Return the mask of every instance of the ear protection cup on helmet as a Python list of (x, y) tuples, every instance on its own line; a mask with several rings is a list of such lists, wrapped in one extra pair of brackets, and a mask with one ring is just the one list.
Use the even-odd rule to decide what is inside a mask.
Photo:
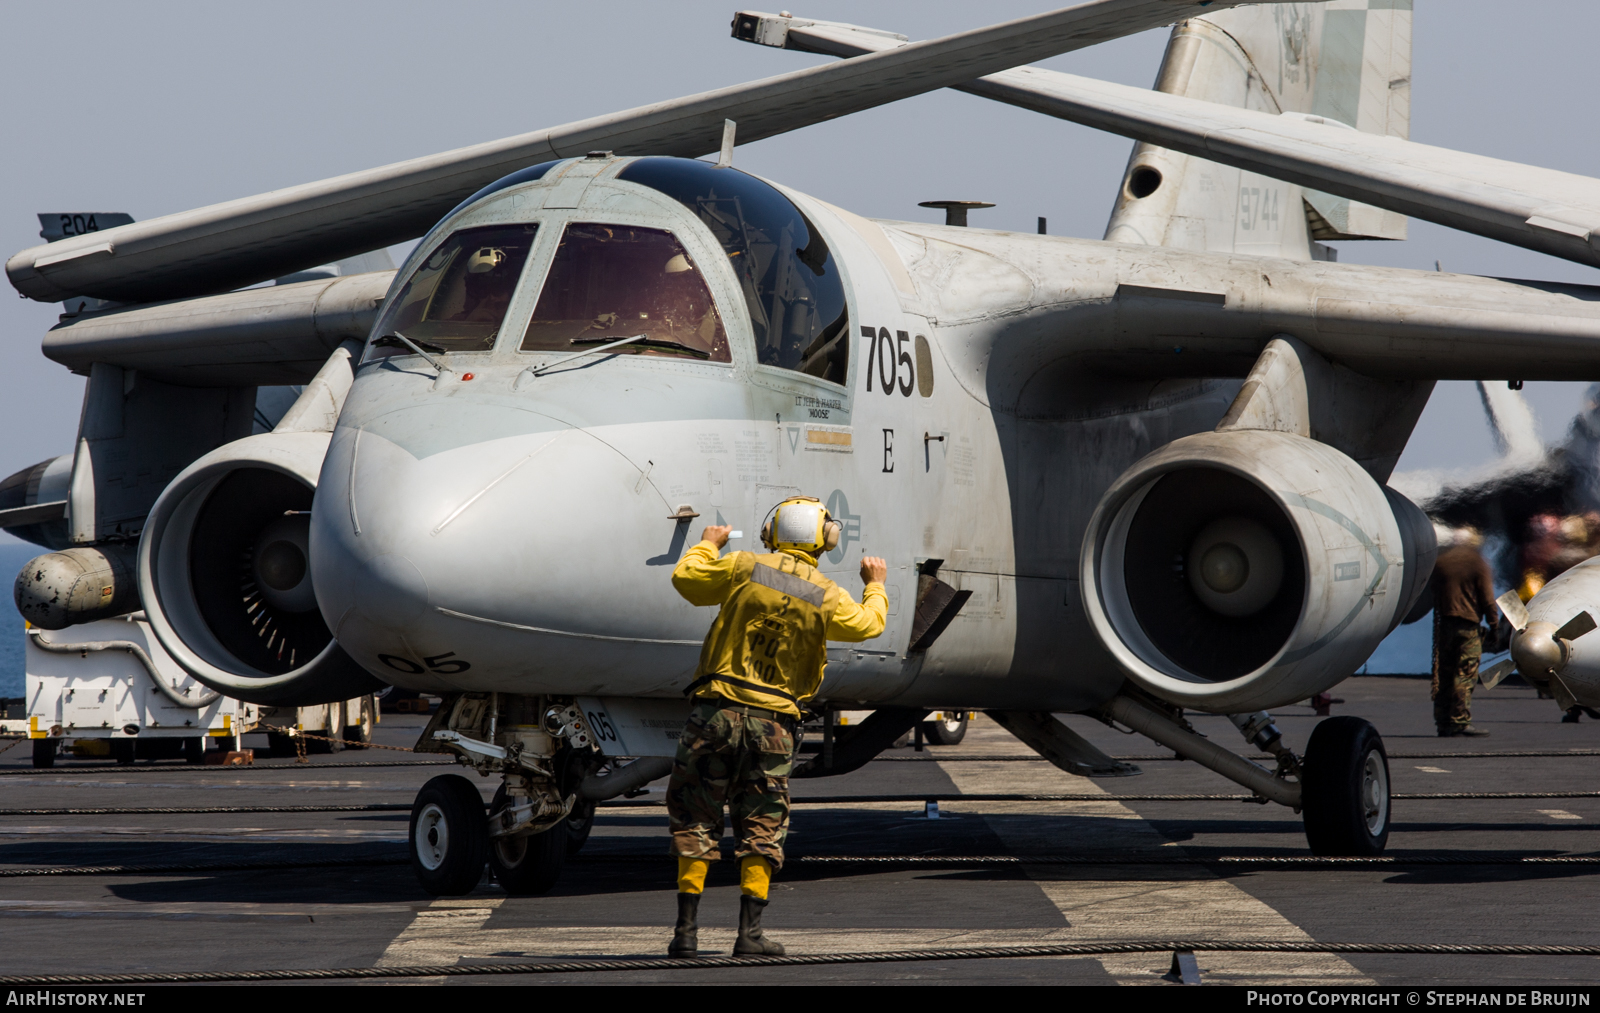
[(842, 524), (838, 521), (833, 519), (825, 513), (824, 538), (823, 551), (831, 551), (838, 547), (842, 531)]

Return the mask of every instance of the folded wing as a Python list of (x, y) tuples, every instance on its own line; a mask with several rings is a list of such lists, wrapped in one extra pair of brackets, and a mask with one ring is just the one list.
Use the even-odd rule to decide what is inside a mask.
[[(1323, 117), (1253, 111), (1026, 66), (954, 86), (961, 90), (1436, 223), (1593, 266), (1600, 266), (1600, 179), (1466, 153), (1398, 138), (1364, 133)], [(806, 21), (784, 31), (777, 18), (761, 40), (767, 44), (840, 56), (884, 50), (902, 44), (883, 31)]]
[(740, 142), (756, 140), (1177, 20), (1186, 16), (1233, 5), (1182, 0), (1095, 0), (1076, 6), (850, 60), (668, 101), (64, 240), (18, 252), (5, 266), (12, 284), (25, 296), (47, 302), (83, 295), (125, 302), (147, 302), (223, 291), (417, 237), (464, 198), (495, 179), (529, 165), (603, 148), (623, 153), (694, 156), (717, 150), (725, 118), (737, 121)]

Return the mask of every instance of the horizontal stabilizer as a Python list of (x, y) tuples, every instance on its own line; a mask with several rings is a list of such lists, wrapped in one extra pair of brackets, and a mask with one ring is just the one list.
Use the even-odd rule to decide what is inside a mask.
[(21, 251), (7, 262), (6, 272), (19, 293), (39, 301), (59, 301), (78, 294), (131, 303), (180, 298), (237, 288), (420, 236), (463, 199), (494, 180), (529, 165), (607, 148), (621, 154), (697, 156), (718, 150), (727, 118), (736, 121), (738, 141), (747, 143), (1212, 10), (1234, 5), (1183, 0), (1097, 0), (836, 64), (819, 66), (412, 160), (124, 226)]

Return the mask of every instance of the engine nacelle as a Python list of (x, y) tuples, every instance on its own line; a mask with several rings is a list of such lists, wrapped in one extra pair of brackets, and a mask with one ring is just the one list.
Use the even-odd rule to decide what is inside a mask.
[(331, 434), (324, 432), (273, 432), (235, 441), (199, 458), (172, 481), (153, 506), (145, 525), (138, 560), (139, 589), (151, 626), (168, 653), (199, 681), (234, 698), (261, 704), (302, 706), (352, 698), (381, 688), (383, 684), (358, 666), (337, 644), (318, 610), (309, 565), (309, 512)]
[(1351, 675), (1407, 611), (1427, 581), (1436, 549), (1431, 525), (1416, 505), (1374, 481), (1357, 463), (1328, 445), (1283, 432), (1243, 430), (1181, 438), (1140, 460), (1111, 486), (1091, 519), (1082, 553), (1081, 584), (1086, 611), (1099, 637), (1135, 684), (1164, 700), (1200, 710), (1231, 713), (1268, 708), (1307, 698)]

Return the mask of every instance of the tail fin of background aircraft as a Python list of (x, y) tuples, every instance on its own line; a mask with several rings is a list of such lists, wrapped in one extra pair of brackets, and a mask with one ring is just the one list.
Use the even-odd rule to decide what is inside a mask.
[[(1409, 136), (1412, 0), (1335, 0), (1327, 2), (1233, 8), (1175, 25), (1155, 87), (1159, 91), (1247, 109), (1307, 117), (1379, 135)], [(1314, 241), (1330, 239), (1405, 239), (1407, 221), (1401, 215), (1140, 142), (1135, 146), (1105, 235), (1107, 240), (1223, 252), (1235, 252), (1297, 259), (1334, 259), (1334, 251)]]

